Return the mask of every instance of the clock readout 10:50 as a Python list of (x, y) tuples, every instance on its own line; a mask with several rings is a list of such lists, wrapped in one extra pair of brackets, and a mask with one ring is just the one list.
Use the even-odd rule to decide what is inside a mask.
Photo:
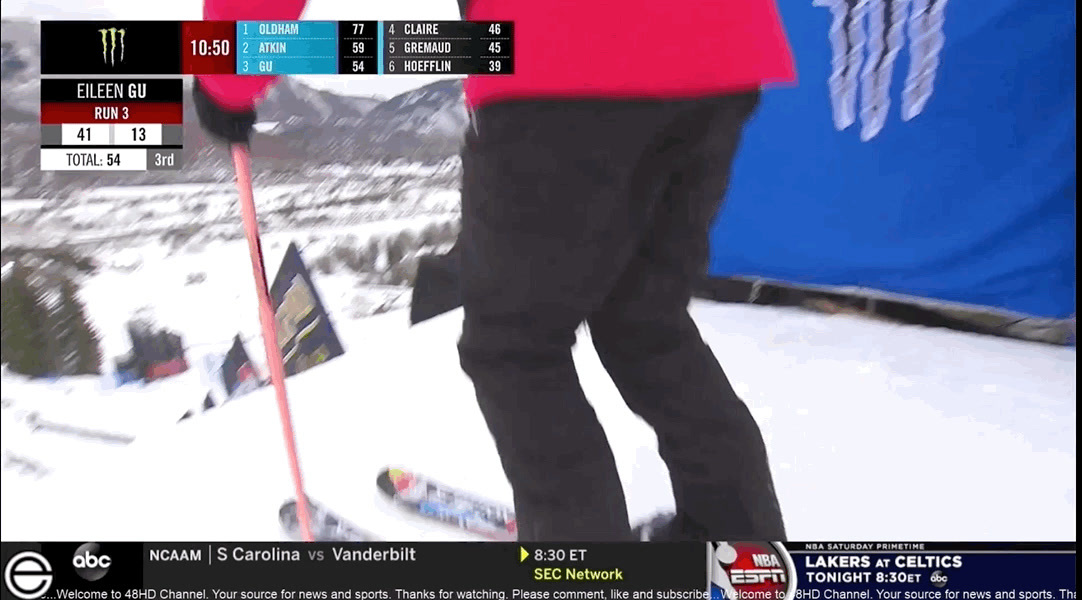
[(230, 41), (226, 39), (214, 40), (199, 39), (191, 41), (192, 49), (192, 55), (197, 56), (228, 56), (230, 52)]

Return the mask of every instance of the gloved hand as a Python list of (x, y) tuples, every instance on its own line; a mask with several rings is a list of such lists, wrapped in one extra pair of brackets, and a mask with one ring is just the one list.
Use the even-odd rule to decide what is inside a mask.
[(211, 136), (228, 143), (236, 143), (249, 144), (251, 135), (256, 119), (256, 113), (253, 108), (243, 112), (231, 112), (220, 107), (204, 91), (196, 77), (193, 89), (193, 96), (194, 106), (201, 126)]

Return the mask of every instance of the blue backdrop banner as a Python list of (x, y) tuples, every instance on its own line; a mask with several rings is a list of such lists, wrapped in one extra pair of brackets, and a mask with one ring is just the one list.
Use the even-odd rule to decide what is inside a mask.
[(779, 5), (797, 61), (799, 86), (768, 91), (744, 138), (725, 205), (712, 233), (711, 275), (752, 276), (818, 285), (855, 285), (923, 297), (990, 306), (1038, 316), (1063, 317), (1075, 312), (1075, 4), (1068, 0), (780, 0)]

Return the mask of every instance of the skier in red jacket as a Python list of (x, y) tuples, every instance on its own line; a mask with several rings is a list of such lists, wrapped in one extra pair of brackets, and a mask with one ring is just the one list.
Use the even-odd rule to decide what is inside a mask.
[[(463, 86), (471, 118), (463, 149), (462, 227), (457, 246), (464, 322), (458, 351), (512, 487), (521, 541), (617, 541), (634, 539), (614, 458), (604, 432), (579, 383), (571, 354), (578, 326), (586, 321), (597, 353), (629, 407), (653, 427), (671, 478), (677, 514), (650, 534), (655, 540), (786, 539), (762, 434), (744, 402), (738, 398), (688, 312), (694, 281), (706, 271), (709, 229), (724, 196), (742, 130), (756, 108), (764, 85), (795, 81), (793, 61), (773, 0), (622, 0), (462, 0), (459, 5), (466, 20), (515, 21), (515, 75), (469, 77)], [(199, 76), (195, 88), (196, 107), (205, 129), (226, 141), (248, 142), (259, 100), (274, 78), (255, 76)], [(204, 18), (223, 20), (290, 20), (300, 18), (304, 0), (206, 0)]]

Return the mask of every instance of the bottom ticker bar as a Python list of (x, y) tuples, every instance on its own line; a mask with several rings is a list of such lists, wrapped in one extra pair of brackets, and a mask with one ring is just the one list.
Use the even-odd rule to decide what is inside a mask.
[(22, 600), (422, 600), (1075, 600), (1075, 543), (1037, 544), (1018, 548), (1008, 544), (849, 544), (791, 543), (738, 542), (590, 544), (405, 542), (363, 543), (181, 543), (93, 542), (2, 543), (6, 589)]

